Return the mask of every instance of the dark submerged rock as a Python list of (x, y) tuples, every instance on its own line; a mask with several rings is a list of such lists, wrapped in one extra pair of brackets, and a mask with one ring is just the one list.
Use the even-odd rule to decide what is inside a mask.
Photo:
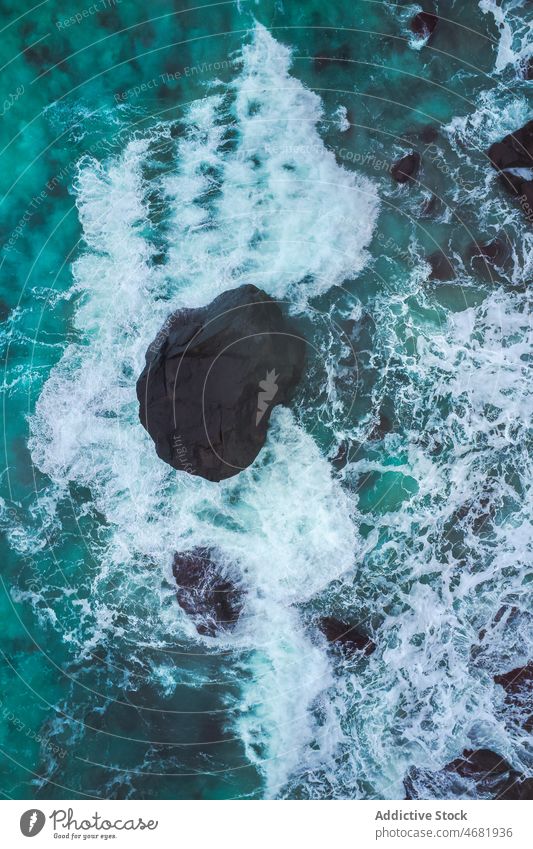
[(428, 39), (433, 35), (438, 23), (438, 16), (432, 13), (422, 11), (414, 16), (411, 20), (410, 25), (411, 31), (419, 37), (421, 38)]
[(479, 498), (467, 501), (453, 513), (452, 518), (454, 523), (465, 523), (469, 525), (474, 533), (479, 533), (484, 527), (488, 525), (494, 516), (495, 506), (492, 500), (490, 493), (481, 495)]
[(214, 553), (208, 549), (195, 549), (189, 552), (175, 554), (173, 565), (173, 574), (178, 587), (177, 596), (179, 605), (194, 619), (197, 631), (202, 635), (215, 636), (220, 630), (231, 629), (238, 619), (244, 604), (244, 591), (227, 576), (226, 570), (216, 562)]
[(393, 420), (390, 411), (386, 411), (383, 408), (379, 410), (377, 421), (370, 432), (368, 438), (371, 441), (381, 441), (386, 435), (394, 430)]
[(350, 444), (346, 441), (342, 441), (339, 446), (336, 454), (330, 460), (331, 464), (335, 469), (339, 471), (343, 469), (346, 465), (348, 461), (348, 457), (350, 448)]
[(486, 244), (481, 244), (474, 242), (470, 244), (467, 250), (467, 255), (475, 268), (481, 270), (488, 265), (502, 268), (509, 259), (511, 252), (511, 248), (507, 239), (503, 238), (496, 238)]
[(137, 382), (137, 394), (140, 405), (140, 420), (154, 441), (158, 456), (175, 468), (215, 482), (236, 475), (254, 461), (265, 442), (271, 411), (274, 405), (288, 403), (302, 375), (305, 359), (305, 342), (284, 318), (278, 305), (265, 293), (249, 284), (222, 294), (205, 308), (180, 310), (170, 316), (146, 353), (146, 365)]
[(431, 267), (429, 278), (434, 280), (447, 281), (456, 277), (456, 272), (450, 259), (446, 256), (442, 250), (438, 250), (427, 257), (427, 259)]
[(423, 127), (420, 133), (420, 138), (424, 143), (428, 144), (432, 143), (436, 141), (439, 135), (438, 128), (432, 125), (427, 125)]
[(347, 61), (351, 59), (351, 52), (348, 44), (343, 44), (339, 47), (334, 49), (326, 48), (320, 51), (320, 54), (314, 57), (314, 70), (320, 73), (331, 65), (346, 65)]
[(403, 184), (411, 180), (414, 180), (419, 171), (421, 160), (420, 153), (413, 151), (400, 159), (393, 164), (390, 171), (391, 175), (396, 182)]
[(23, 51), (26, 61), (40, 72), (47, 70), (47, 66), (61, 62), (63, 57), (53, 53), (49, 46), (42, 44), (26, 47)]
[(366, 655), (372, 654), (376, 647), (373, 641), (357, 627), (345, 623), (333, 617), (321, 617), (318, 621), (318, 626), (328, 641), (343, 649), (347, 654), (352, 655), (358, 652), (362, 652)]
[(433, 193), (424, 203), (421, 210), (421, 215), (426, 218), (429, 218), (434, 216), (438, 210), (440, 203), (438, 197)]
[(524, 729), (529, 732), (533, 732), (533, 661), (524, 666), (516, 668), (506, 673), (493, 676), (495, 683), (501, 685), (506, 693), (505, 701), (511, 710), (513, 716)]

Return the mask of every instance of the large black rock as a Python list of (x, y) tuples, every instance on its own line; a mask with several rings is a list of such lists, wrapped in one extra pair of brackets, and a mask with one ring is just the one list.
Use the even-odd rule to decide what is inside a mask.
[(506, 136), (499, 142), (492, 144), (488, 151), (488, 156), (494, 168), (499, 171), (501, 181), (505, 189), (511, 194), (518, 196), (519, 203), (529, 222), (533, 224), (533, 119), (519, 129)]
[(146, 354), (146, 365), (137, 382), (137, 394), (140, 405), (140, 420), (154, 441), (158, 456), (175, 468), (215, 482), (234, 476), (253, 462), (265, 442), (270, 415), (274, 405), (288, 403), (301, 377), (305, 360), (305, 342), (284, 318), (278, 305), (265, 293), (253, 286), (247, 285), (220, 295), (208, 306), (196, 309), (184, 309), (170, 315)]
[(421, 38), (428, 39), (433, 35), (439, 21), (438, 16), (432, 13), (423, 11), (416, 14), (411, 20), (410, 25), (411, 31)]
[(393, 164), (390, 170), (391, 175), (395, 181), (402, 184), (415, 179), (420, 167), (421, 160), (420, 153), (413, 151), (400, 159)]

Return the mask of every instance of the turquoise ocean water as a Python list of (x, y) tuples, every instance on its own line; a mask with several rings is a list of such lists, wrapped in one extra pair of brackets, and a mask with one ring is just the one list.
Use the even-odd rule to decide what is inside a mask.
[[(489, 145), (531, 118), (531, 86), (523, 71), (533, 51), (533, 14), (526, 0), (439, 0), (439, 26), (429, 44), (416, 39), (408, 26), (419, 5), (365, 0), (190, 3), (179, 0), (20, 3), (1, 0), (2, 129), (0, 290), (3, 407), (0, 746), (0, 789), (6, 798), (404, 798), (403, 779), (411, 766), (436, 772), (467, 748), (491, 748), (526, 775), (533, 769), (531, 735), (510, 711), (493, 677), (532, 660), (530, 441), (531, 403), (528, 285), (533, 267), (533, 235), (518, 205), (502, 191), (485, 153)], [(146, 349), (169, 313), (181, 306), (199, 306), (242, 283), (254, 283), (279, 300), (312, 345), (307, 375), (291, 408), (276, 408), (265, 447), (251, 468), (219, 486), (161, 464), (138, 420), (135, 387)], [(247, 593), (244, 612), (232, 633), (201, 638), (176, 599), (171, 567), (174, 552), (212, 547)], [(331, 650), (314, 624), (318, 614), (360, 624), (378, 646), (369, 657), (350, 658)], [(483, 267), (468, 260), (469, 245), (497, 237), (510, 244), (504, 268)], [(393, 161), (412, 149), (423, 156), (419, 183), (399, 186), (388, 173)], [(448, 281), (431, 280), (427, 256), (438, 251), (452, 263)]]

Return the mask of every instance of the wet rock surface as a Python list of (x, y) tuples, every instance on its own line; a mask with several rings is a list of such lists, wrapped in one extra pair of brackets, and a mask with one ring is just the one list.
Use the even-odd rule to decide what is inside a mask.
[(346, 654), (351, 655), (361, 652), (366, 655), (372, 654), (376, 647), (373, 641), (361, 630), (357, 627), (346, 623), (334, 617), (322, 617), (318, 620), (317, 625), (328, 641), (344, 651)]
[(533, 224), (533, 119), (517, 130), (507, 135), (499, 142), (492, 144), (487, 153), (492, 165), (499, 173), (501, 182), (506, 191), (516, 197), (529, 222)]
[(395, 162), (391, 168), (390, 174), (396, 182), (403, 184), (415, 179), (420, 168), (421, 160), (420, 153), (413, 151)]
[(447, 281), (451, 280), (457, 276), (454, 266), (451, 261), (442, 250), (437, 250), (428, 256), (427, 259), (431, 268), (429, 276), (430, 280)]
[(245, 592), (228, 574), (226, 568), (217, 561), (216, 553), (208, 549), (197, 548), (189, 552), (177, 553), (174, 558), (173, 573), (177, 586), (177, 598), (179, 604), (185, 612), (193, 618), (198, 632), (203, 635), (214, 636), (222, 630), (231, 630), (238, 619), (244, 605)]
[(283, 315), (278, 304), (256, 287), (248, 285), (222, 294), (206, 307), (180, 310), (170, 316), (146, 354), (146, 365), (137, 382), (140, 420), (154, 441), (158, 457), (177, 469), (215, 482), (234, 476), (252, 463), (265, 443), (271, 411), (275, 405), (288, 403), (303, 373), (306, 348), (305, 342)]
[(467, 750), (463, 751), (462, 756), (448, 763), (441, 771), (435, 772), (412, 767), (404, 780), (406, 799), (455, 798), (472, 798), (524, 800), (533, 798), (533, 779), (525, 776), (516, 770), (503, 758), (497, 753), (489, 749)]
[(421, 38), (428, 39), (433, 35), (439, 21), (438, 16), (433, 13), (423, 11), (416, 14), (411, 20), (410, 25), (411, 31)]
[(513, 719), (528, 732), (533, 732), (533, 661), (524, 666), (515, 668), (506, 673), (493, 676), (495, 683), (501, 685), (506, 692), (505, 701), (506, 705), (510, 710)]

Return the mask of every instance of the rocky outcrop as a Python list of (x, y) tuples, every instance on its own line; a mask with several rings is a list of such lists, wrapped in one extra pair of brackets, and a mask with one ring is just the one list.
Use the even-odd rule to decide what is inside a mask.
[(511, 717), (528, 732), (533, 732), (533, 661), (522, 667), (518, 667), (504, 674), (499, 674), (494, 676), (495, 683), (503, 687), (506, 693), (505, 698), (506, 706), (510, 709)]
[(509, 193), (517, 197), (519, 203), (529, 222), (533, 224), (533, 119), (521, 128), (506, 136), (499, 142), (492, 144), (488, 151), (488, 156), (494, 168), (498, 170), (502, 185)]
[(448, 772), (453, 772), (460, 776), (474, 781), (480, 795), (490, 795), (495, 799), (533, 799), (533, 779), (526, 778), (511, 767), (509, 763), (498, 754), (488, 749), (465, 750), (462, 756), (448, 764), (444, 769)]
[(176, 581), (178, 602), (184, 611), (193, 618), (197, 631), (203, 635), (214, 636), (221, 630), (231, 630), (238, 619), (244, 604), (244, 591), (227, 575), (227, 570), (218, 563), (215, 553), (208, 549), (198, 548), (188, 552), (175, 554), (173, 565), (173, 574)]
[(411, 767), (404, 781), (406, 799), (457, 798), (468, 798), (522, 800), (533, 799), (533, 779), (526, 777), (517, 771), (504, 759), (498, 754), (489, 749), (464, 750), (462, 756), (447, 764), (441, 771), (433, 773), (431, 771)]
[(419, 37), (425, 39), (430, 39), (436, 28), (439, 20), (437, 15), (423, 11), (418, 13), (411, 19), (410, 26), (412, 32)]
[(479, 273), (490, 272), (491, 267), (503, 268), (509, 260), (511, 253), (511, 247), (507, 239), (497, 237), (489, 242), (482, 244), (473, 241), (467, 248), (467, 259), (469, 259), (474, 270)]
[(427, 261), (429, 262), (431, 269), (429, 277), (433, 280), (448, 281), (456, 277), (456, 272), (451, 261), (442, 250), (437, 250), (427, 257)]
[(391, 168), (390, 173), (394, 180), (399, 183), (402, 184), (415, 179), (420, 167), (421, 161), (420, 153), (413, 151), (395, 162)]
[(431, 194), (424, 202), (421, 209), (421, 216), (425, 218), (430, 218), (434, 216), (438, 211), (441, 204), (439, 198), (435, 194)]
[(288, 403), (302, 375), (305, 359), (305, 343), (294, 328), (283, 316), (279, 306), (265, 293), (253, 286), (247, 285), (220, 295), (208, 306), (197, 309), (183, 309), (171, 315), (147, 351), (145, 367), (137, 382), (140, 420), (154, 441), (158, 457), (177, 469), (215, 482), (236, 475), (254, 461), (265, 442), (271, 411), (275, 405)]

